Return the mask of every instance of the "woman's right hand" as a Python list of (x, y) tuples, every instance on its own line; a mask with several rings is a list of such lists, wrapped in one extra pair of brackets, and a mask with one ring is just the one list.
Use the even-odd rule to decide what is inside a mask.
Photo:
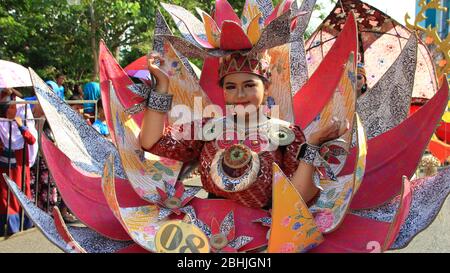
[(161, 67), (164, 63), (164, 59), (156, 52), (152, 52), (148, 54), (147, 59), (148, 68), (151, 74), (156, 78), (157, 82), (156, 90), (159, 92), (163, 93), (167, 93), (168, 92), (169, 82), (169, 77), (167, 73), (159, 66), (155, 63), (157, 59), (158, 60), (159, 60)]

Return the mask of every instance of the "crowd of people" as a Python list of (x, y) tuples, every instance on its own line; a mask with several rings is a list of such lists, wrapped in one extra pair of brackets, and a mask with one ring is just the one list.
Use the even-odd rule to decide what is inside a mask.
[[(46, 121), (44, 113), (39, 104), (7, 104), (11, 101), (38, 101), (36, 96), (23, 96), (21, 92), (12, 88), (0, 89), (0, 173), (7, 173), (17, 184), (30, 199), (35, 200), (38, 207), (50, 214), (55, 206), (58, 206), (66, 223), (74, 223), (78, 221), (67, 207), (59, 194), (55, 183), (52, 178), (42, 154), (40, 154), (38, 144), (38, 132), (44, 133), (50, 140), (55, 141), (50, 127)], [(55, 79), (46, 81), (47, 85), (63, 100), (70, 104), (72, 108), (76, 111), (105, 138), (109, 138), (109, 133), (103, 109), (99, 83), (95, 82), (88, 82), (83, 85), (75, 84), (71, 90), (65, 88), (66, 75), (58, 74)], [(8, 192), (8, 187), (0, 176), (0, 236), (8, 236), (31, 227), (32, 223), (26, 216), (22, 219), (23, 215), (19, 203), (13, 195)], [(96, 101), (96, 103), (83, 103), (86, 101)]]

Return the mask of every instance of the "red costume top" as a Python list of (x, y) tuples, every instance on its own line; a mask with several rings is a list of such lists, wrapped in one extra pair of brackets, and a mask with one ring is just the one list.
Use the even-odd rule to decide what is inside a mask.
[[(179, 126), (176, 131), (172, 126), (166, 127), (163, 137), (148, 151), (157, 155), (185, 162), (200, 161), (199, 170), (203, 187), (208, 192), (215, 195), (236, 201), (250, 207), (264, 207), (271, 201), (272, 193), (272, 162), (278, 164), (290, 179), (293, 175), (299, 164), (297, 157), (300, 147), (305, 141), (305, 137), (300, 127), (275, 119), (269, 119), (263, 130), (269, 130), (269, 138), (273, 140), (274, 135), (282, 138), (278, 146), (270, 150), (260, 149), (266, 142), (259, 132), (257, 138), (250, 138), (246, 133), (246, 139), (241, 141), (229, 140), (222, 140), (216, 137), (212, 140), (195, 140), (193, 135), (213, 122), (205, 118), (201, 123), (191, 123), (191, 138), (181, 139), (175, 135), (184, 131), (184, 126)], [(281, 125), (276, 131), (272, 130), (274, 124)], [(216, 135), (224, 135), (222, 132)], [(227, 161), (235, 161), (228, 164)]]

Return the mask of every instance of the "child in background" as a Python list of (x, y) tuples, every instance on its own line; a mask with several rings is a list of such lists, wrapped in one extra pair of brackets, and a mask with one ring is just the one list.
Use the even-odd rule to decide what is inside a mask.
[(102, 103), (102, 102), (101, 98), (97, 103), (98, 111), (97, 119), (92, 126), (103, 136), (107, 138), (109, 138), (110, 134), (107, 126), (106, 121), (105, 115)]

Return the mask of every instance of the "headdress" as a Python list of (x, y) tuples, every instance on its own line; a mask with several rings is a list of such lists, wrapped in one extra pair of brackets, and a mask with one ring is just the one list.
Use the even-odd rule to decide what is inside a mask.
[(269, 79), (270, 56), (265, 52), (269, 49), (297, 40), (301, 37), (292, 37), (291, 32), (295, 28), (298, 16), (306, 13), (298, 11), (295, 15), (291, 9), (292, 1), (283, 1), (271, 14), (259, 9), (257, 5), (253, 5), (248, 0), (241, 19), (236, 15), (228, 2), (217, 0), (215, 13), (212, 17), (200, 9), (196, 9), (203, 21), (202, 23), (196, 17), (181, 7), (169, 4), (161, 4), (168, 13), (177, 21), (177, 25), (181, 25), (181, 31), (185, 39), (171, 35), (161, 35), (167, 40), (182, 54), (187, 57), (200, 58), (217, 57), (221, 59), (219, 75), (220, 80), (226, 75), (238, 72), (245, 72), (255, 74)]
[(265, 52), (252, 55), (241, 55), (240, 53), (236, 53), (220, 58), (219, 78), (222, 79), (226, 76), (235, 73), (242, 72), (254, 74), (262, 77), (270, 81), (270, 56)]

